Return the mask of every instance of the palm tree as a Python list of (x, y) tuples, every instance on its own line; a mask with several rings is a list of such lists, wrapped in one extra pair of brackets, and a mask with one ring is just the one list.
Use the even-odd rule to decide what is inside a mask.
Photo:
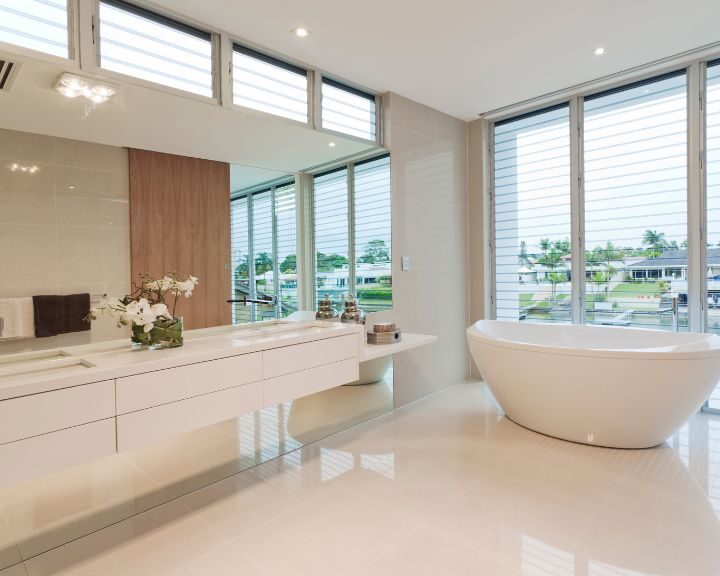
[(554, 304), (555, 301), (557, 284), (562, 283), (567, 281), (567, 277), (565, 273), (559, 272), (552, 272), (548, 274), (548, 279), (551, 284), (551, 299)]
[(650, 257), (658, 255), (669, 245), (665, 237), (665, 233), (647, 229), (643, 235), (642, 244), (650, 247), (653, 253)]

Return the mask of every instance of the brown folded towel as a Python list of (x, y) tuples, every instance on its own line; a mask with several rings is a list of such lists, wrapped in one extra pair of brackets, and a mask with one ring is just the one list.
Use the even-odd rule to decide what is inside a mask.
[(56, 335), (62, 333), (63, 329), (64, 319), (61, 307), (61, 297), (56, 295), (44, 295), (40, 296), (33, 296), (35, 335), (37, 337), (47, 337)]
[(83, 320), (90, 310), (90, 293), (63, 296), (53, 295), (33, 296), (35, 332), (35, 337), (47, 337), (65, 333), (90, 330), (90, 323)]
[(74, 294), (61, 297), (63, 301), (64, 332), (78, 332), (90, 330), (91, 326), (90, 322), (85, 321), (84, 319), (90, 311), (90, 293), (83, 293), (81, 294)]

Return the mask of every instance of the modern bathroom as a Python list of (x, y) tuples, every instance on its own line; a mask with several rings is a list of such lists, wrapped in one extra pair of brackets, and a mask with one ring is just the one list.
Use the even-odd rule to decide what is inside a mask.
[(720, 576), (720, 34), (720, 6), (708, 0), (538, 4), (532, 2), (368, 3), (343, 10), (327, 2), (196, 0), (0, 0), (0, 576), (199, 575), (715, 576)]

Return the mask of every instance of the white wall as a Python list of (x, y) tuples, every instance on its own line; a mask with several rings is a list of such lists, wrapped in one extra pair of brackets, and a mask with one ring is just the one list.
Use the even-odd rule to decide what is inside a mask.
[[(469, 359), (465, 337), (468, 315), (469, 279), (467, 169), (467, 123), (395, 94), (385, 94), (385, 143), (391, 149), (393, 229), (393, 312), (371, 315), (369, 323), (385, 318), (395, 321), (401, 330), (438, 335), (439, 341), (433, 345), (398, 355), (395, 360), (395, 404), (399, 406), (466, 379), (469, 375)], [(401, 256), (410, 256), (410, 270), (401, 272)]]

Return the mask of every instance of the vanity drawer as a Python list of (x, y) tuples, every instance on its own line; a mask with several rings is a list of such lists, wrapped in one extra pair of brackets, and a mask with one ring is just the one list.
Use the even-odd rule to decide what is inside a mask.
[(0, 401), (0, 444), (16, 441), (108, 418), (115, 416), (115, 402), (114, 381), (108, 380), (90, 384)]
[(252, 383), (139, 411), (117, 416), (118, 451), (126, 451), (162, 439), (233, 418), (262, 408), (262, 381)]
[(114, 454), (116, 450), (115, 420), (111, 418), (6, 444), (0, 445), (0, 486), (5, 486), (44, 475)]
[(262, 360), (260, 352), (161, 370), (117, 379), (117, 414), (124, 414), (222, 390), (261, 380)]
[(265, 407), (271, 406), (355, 381), (359, 376), (359, 366), (356, 358), (352, 358), (265, 380), (263, 384), (263, 403)]
[(356, 333), (342, 336), (320, 340), (302, 344), (268, 350), (263, 352), (263, 378), (271, 378), (354, 357), (358, 356), (359, 337)]

